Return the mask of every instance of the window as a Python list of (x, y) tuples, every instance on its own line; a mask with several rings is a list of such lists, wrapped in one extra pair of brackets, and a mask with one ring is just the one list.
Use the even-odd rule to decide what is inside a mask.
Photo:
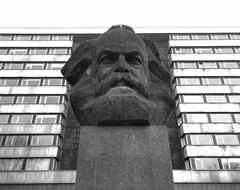
[(50, 159), (27, 159), (25, 170), (47, 170), (51, 169), (50, 166)]
[(38, 124), (44, 124), (57, 123), (57, 115), (55, 114), (49, 114), (47, 115), (37, 115), (36, 118), (35, 123)]
[(203, 103), (204, 101), (203, 96), (199, 95), (183, 95), (183, 102), (186, 103)]
[(199, 78), (180, 78), (180, 81), (181, 85), (200, 85), (200, 81)]
[(64, 64), (65, 63), (48, 63), (47, 66), (47, 70), (58, 70), (62, 69), (62, 68)]
[(53, 35), (52, 38), (52, 40), (64, 41), (68, 41), (70, 38), (70, 36), (68, 35)]
[(195, 168), (194, 166), (193, 169), (206, 170), (204, 169), (209, 170), (215, 170), (219, 169), (219, 166), (217, 158), (195, 158), (191, 161), (194, 161)]
[(221, 85), (222, 83), (221, 78), (203, 78), (202, 81), (204, 85)]
[(215, 52), (218, 53), (231, 53), (229, 54), (234, 53), (233, 50), (233, 48), (215, 48)]
[(44, 63), (27, 63), (25, 67), (26, 70), (43, 70), (44, 68)]
[(212, 135), (190, 135), (191, 141), (191, 145), (211, 145), (215, 144), (213, 142)]
[(209, 38), (210, 37), (206, 34), (194, 34), (196, 35), (192, 35), (192, 39), (195, 40), (208, 40)]
[(37, 96), (18, 96), (17, 99), (16, 103), (19, 104), (35, 104), (37, 100)]
[(11, 35), (0, 35), (0, 41), (9, 41), (13, 38), (12, 37)]
[(30, 49), (29, 54), (33, 54), (36, 55), (34, 54), (39, 55), (40, 53), (40, 55), (44, 54), (42, 55), (47, 54), (47, 48), (32, 48), (34, 49)]
[(228, 69), (238, 68), (238, 63), (236, 62), (220, 62), (219, 65), (220, 63), (220, 68), (230, 68)]
[(0, 86), (17, 86), (19, 82), (19, 79), (0, 79)]
[(235, 50), (235, 53), (240, 53), (240, 48), (238, 47), (233, 49)]
[(236, 40), (240, 40), (240, 34), (230, 34), (230, 38)]
[(46, 41), (50, 40), (50, 35), (34, 35), (33, 38), (33, 40)]
[(51, 50), (50, 48), (49, 54), (68, 54), (68, 49), (66, 48), (52, 48)]
[(195, 48), (195, 53), (200, 54), (204, 54), (213, 53), (213, 49), (211, 48)]
[(240, 113), (236, 114), (234, 114), (235, 121), (239, 123), (240, 121)]
[(20, 70), (23, 69), (23, 63), (5, 63), (5, 65), (4, 69), (16, 70)]
[(52, 135), (43, 135), (41, 136), (32, 136), (31, 143), (31, 145), (36, 146), (44, 146), (53, 145), (54, 136)]
[(40, 102), (38, 103), (43, 104), (58, 104), (60, 101), (60, 96), (40, 96)]
[[(186, 117), (186, 121), (184, 122), (197, 123), (204, 123), (208, 122), (208, 119), (207, 114), (184, 114)], [(185, 120), (185, 117), (184, 118)]]
[(240, 84), (240, 78), (224, 78), (224, 83), (228, 85), (236, 85)]
[(57, 78), (54, 78), (50, 79), (44, 79), (43, 85), (46, 86), (61, 86), (62, 84), (62, 79)]
[(211, 37), (211, 39), (216, 40), (225, 40), (229, 39), (227, 34), (214, 34), (210, 35)]
[(218, 68), (217, 63), (215, 62), (200, 62), (199, 64), (199, 68), (205, 68), (203, 69), (210, 68)]
[(13, 115), (11, 121), (12, 124), (30, 124), (32, 123), (33, 115), (29, 114), (24, 114), (20, 115)]
[(0, 159), (0, 170), (4, 171), (9, 170), (13, 171), (14, 170), (21, 170), (22, 168), (23, 163), (23, 159)]
[(27, 41), (31, 40), (31, 35), (15, 35), (13, 40)]
[(0, 124), (7, 124), (9, 119), (9, 115), (5, 114), (0, 114)]
[(5, 146), (26, 146), (28, 141), (28, 136), (8, 136), (6, 137)]
[(232, 118), (230, 114), (210, 114), (211, 121), (214, 122), (219, 123), (219, 122), (223, 123), (227, 123), (232, 122)]
[(12, 104), (14, 100), (14, 96), (0, 96), (0, 104)]
[(28, 53), (28, 49), (24, 48), (26, 49), (22, 48), (18, 48), (20, 49), (11, 49), (9, 50), (9, 54), (13, 54), (16, 55), (14, 54), (21, 55), (26, 55)]
[(238, 145), (239, 143), (239, 141), (237, 135), (215, 135), (216, 139), (218, 145)]
[(22, 79), (22, 81), (21, 85), (24, 86), (40, 86), (41, 80), (42, 79)]
[(193, 53), (193, 49), (191, 48), (174, 48), (176, 54), (192, 54)]
[(227, 102), (226, 97), (223, 95), (206, 95), (206, 98), (207, 102), (214, 103), (222, 103)]
[(3, 55), (7, 54), (8, 49), (4, 48), (6, 49), (1, 48), (0, 50), (0, 54)]
[(222, 158), (221, 161), (222, 161), (223, 169), (227, 169), (226, 170), (228, 169), (235, 170), (240, 170), (240, 158)]
[(231, 102), (240, 103), (240, 95), (230, 95), (228, 96), (230, 101)]

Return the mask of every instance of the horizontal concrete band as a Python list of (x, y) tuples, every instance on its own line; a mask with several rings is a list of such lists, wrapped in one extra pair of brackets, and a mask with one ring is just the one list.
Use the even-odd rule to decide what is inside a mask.
[(240, 124), (234, 123), (227, 123), (221, 124), (223, 123), (190, 123), (192, 124), (187, 123), (183, 123), (180, 127), (180, 129), (181, 135), (186, 134), (190, 134), (207, 133), (240, 133)]
[(222, 46), (226, 47), (230, 46), (232, 47), (236, 46), (240, 46), (240, 40), (170, 40), (169, 42), (169, 46), (172, 47), (215, 47), (213, 46), (217, 47)]
[(240, 106), (239, 104), (227, 103), (190, 103), (182, 103), (177, 106), (177, 115), (181, 114), (182, 113), (196, 113), (194, 112), (200, 113), (198, 112), (207, 113), (214, 113), (212, 112), (219, 113), (233, 113), (240, 112)]
[(62, 104), (15, 104), (9, 105), (10, 104), (6, 105), (0, 105), (0, 113), (26, 113), (24, 114), (33, 113), (43, 113), (41, 114), (50, 113), (60, 113), (64, 114), (66, 111), (66, 106)]
[(37, 95), (35, 94), (42, 95), (65, 95), (67, 92), (67, 87), (65, 86), (37, 86), (39, 87), (33, 86), (1, 86), (0, 89), (0, 94), (7, 95), (13, 95), (17, 94), (22, 95)]
[(63, 76), (60, 71), (61, 70), (1, 70), (0, 72), (0, 76), (4, 78), (10, 78), (15, 77), (13, 78), (20, 77), (32, 77), (41, 78), (45, 77), (52, 78), (62, 78)]
[(220, 60), (227, 61), (240, 60), (240, 54), (171, 54), (171, 60), (174, 61), (216, 61)]
[(207, 94), (229, 94), (240, 93), (240, 85), (211, 85), (207, 86), (193, 85), (192, 86), (188, 85), (183, 86), (183, 85), (181, 86), (176, 86), (174, 90), (175, 95), (184, 94), (192, 94), (190, 95), (198, 94), (202, 94), (200, 95)]
[(40, 61), (49, 62), (63, 62), (67, 61), (70, 57), (70, 55), (0, 55), (0, 60), (4, 62), (5, 61), (12, 62), (10, 61), (19, 62), (35, 61), (42, 62)]
[(34, 146), (24, 147), (13, 147), (8, 146), (4, 147), (0, 147), (0, 158), (44, 158), (54, 158), (58, 157), (59, 147), (55, 146), (33, 147)]
[(174, 69), (173, 74), (174, 78), (181, 77), (239, 77), (240, 75), (240, 69)]
[(9, 135), (7, 134), (14, 135), (14, 134), (21, 135), (27, 135), (32, 134), (30, 135), (37, 134), (44, 134), (51, 135), (55, 134), (58, 135), (62, 135), (62, 133), (63, 127), (60, 125), (62, 124), (12, 124), (8, 125), (0, 125), (0, 134), (3, 135)]
[[(7, 172), (0, 172), (0, 184), (75, 184), (76, 172), (75, 170), (70, 170), (68, 171), (41, 171)], [(183, 170), (173, 170), (174, 183), (240, 183), (240, 171), (222, 171), (218, 170), (210, 171), (203, 171)]]
[(231, 146), (223, 146), (217, 145), (219, 146), (207, 145), (209, 146), (202, 145), (196, 146), (192, 146), (186, 145), (183, 150), (184, 152), (184, 156), (185, 158), (190, 157), (240, 157), (240, 146), (235, 145)]
[[(0, 28), (0, 33), (9, 34), (62, 34), (100, 34), (108, 30), (110, 26), (108, 27), (39, 27), (8, 27), (4, 27)], [(135, 32), (138, 33), (191, 33), (239, 33), (240, 31), (240, 27), (136, 27), (132, 26)]]

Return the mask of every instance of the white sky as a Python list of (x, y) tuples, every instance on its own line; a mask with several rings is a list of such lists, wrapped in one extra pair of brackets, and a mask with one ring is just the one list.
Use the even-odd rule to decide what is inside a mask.
[(126, 24), (135, 27), (198, 27), (221, 26), (240, 26), (240, 0), (0, 0), (0, 27), (108, 27), (117, 24)]

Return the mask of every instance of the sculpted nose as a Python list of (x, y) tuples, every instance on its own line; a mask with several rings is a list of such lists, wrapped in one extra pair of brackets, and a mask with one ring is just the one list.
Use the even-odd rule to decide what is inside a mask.
[(124, 56), (122, 55), (120, 55), (118, 61), (117, 65), (114, 71), (114, 72), (118, 72), (122, 73), (129, 72), (129, 70), (128, 65)]

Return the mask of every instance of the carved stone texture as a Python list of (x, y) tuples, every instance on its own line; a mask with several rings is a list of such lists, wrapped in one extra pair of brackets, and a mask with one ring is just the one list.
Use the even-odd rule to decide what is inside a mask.
[(105, 32), (96, 39), (86, 41), (80, 44), (63, 68), (62, 73), (72, 87), (70, 93), (70, 101), (76, 117), (81, 125), (158, 125), (162, 124), (168, 115), (174, 109), (174, 102), (171, 96), (171, 92), (168, 84), (169, 80), (169, 74), (167, 70), (161, 63), (158, 51), (154, 43), (145, 37), (136, 34), (130, 27), (124, 25), (112, 26), (107, 32)]

